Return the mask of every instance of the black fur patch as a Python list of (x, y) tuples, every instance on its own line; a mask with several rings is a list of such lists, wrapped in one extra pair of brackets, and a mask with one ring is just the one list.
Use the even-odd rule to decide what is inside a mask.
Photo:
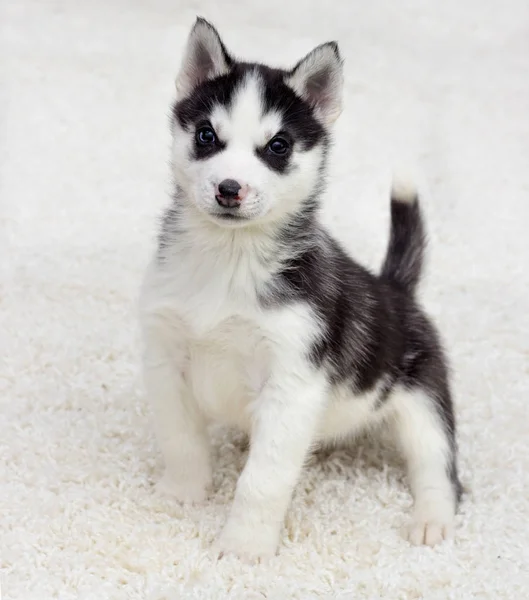
[[(227, 74), (204, 82), (197, 86), (191, 95), (173, 105), (173, 118), (177, 120), (181, 127), (193, 133), (200, 125), (208, 121), (215, 106), (220, 105), (230, 109), (235, 93), (248, 75), (257, 76), (262, 83), (263, 114), (274, 111), (280, 114), (282, 119), (282, 134), (291, 140), (295, 149), (306, 151), (318, 144), (327, 142), (327, 132), (314, 116), (311, 107), (285, 83), (286, 71), (272, 68), (256, 63), (240, 63), (234, 62)], [(264, 148), (255, 148), (256, 153), (269, 168), (281, 173), (288, 173), (289, 156), (283, 157), (266, 154)], [(215, 152), (205, 156), (194, 148), (193, 159), (207, 158)], [(225, 146), (221, 139), (215, 150), (221, 151)]]
[(425, 244), (425, 235), (419, 205), (417, 199), (410, 203), (392, 199), (391, 204), (391, 228), (389, 245), (384, 264), (381, 272), (381, 276), (408, 293), (413, 293), (419, 281), (424, 254)]
[[(349, 386), (353, 394), (371, 391), (380, 380), (385, 382), (375, 408), (382, 406), (395, 386), (425, 391), (438, 413), (452, 448), (452, 455), (447, 467), (458, 498), (461, 492), (456, 461), (455, 420), (448, 379), (448, 366), (437, 331), (414, 298), (414, 291), (419, 281), (424, 251), (424, 232), (418, 203), (392, 202), (392, 230), (387, 257), (380, 276), (376, 276), (350, 258), (338, 242), (320, 225), (316, 215), (322, 190), (329, 135), (314, 115), (310, 106), (284, 83), (288, 72), (256, 64), (232, 62), (228, 74), (198, 85), (190, 96), (173, 105), (173, 116), (184, 129), (193, 132), (200, 123), (208, 121), (214, 107), (220, 103), (229, 110), (235, 92), (249, 74), (257, 75), (263, 83), (263, 112), (276, 111), (281, 115), (284, 135), (289, 136), (295, 149), (309, 150), (319, 143), (324, 150), (319, 182), (311, 195), (279, 230), (277, 235), (278, 253), (290, 256), (260, 299), (264, 308), (301, 301), (310, 304), (322, 325), (322, 333), (310, 350), (310, 359), (316, 367), (324, 369), (331, 383)], [(171, 243), (169, 230), (178, 228), (178, 199), (173, 210), (168, 212), (160, 241), (160, 250)], [(263, 149), (255, 148), (256, 152), (269, 168), (286, 174), (290, 166), (288, 159), (264, 157)]]
[[(324, 368), (332, 384), (347, 384), (354, 395), (373, 390), (378, 381), (386, 382), (374, 409), (379, 408), (389, 396), (394, 386), (400, 385), (407, 389), (424, 391), (437, 410), (452, 448), (448, 470), (458, 497), (460, 493), (456, 462), (455, 419), (448, 381), (448, 367), (440, 339), (434, 326), (419, 306), (410, 291), (417, 283), (421, 265), (414, 253), (414, 278), (403, 278), (411, 285), (402, 285), (400, 273), (410, 274), (411, 270), (401, 269), (402, 264), (395, 264), (395, 272), (387, 266), (384, 276), (376, 276), (351, 259), (343, 249), (319, 224), (310, 203), (280, 232), (279, 243), (298, 249), (277, 276), (263, 300), (265, 306), (301, 301), (309, 303), (322, 324), (323, 333), (310, 350), (310, 358), (316, 366)], [(422, 225), (408, 229), (408, 236), (423, 235)], [(421, 217), (412, 204), (402, 206), (413, 211), (416, 219)], [(418, 240), (408, 239), (409, 245), (419, 244)], [(406, 249), (402, 247), (402, 256), (406, 257)]]
[[(194, 143), (192, 159), (199, 160), (203, 160), (208, 158), (214, 155), (223, 150), (227, 145), (216, 137), (214, 144), (202, 145), (199, 144), (196, 139)], [(202, 127), (207, 126), (213, 129), (208, 121), (199, 121), (196, 125), (197, 131)]]
[[(263, 148), (257, 148), (256, 151), (257, 156), (270, 168), (273, 170), (281, 173), (290, 172), (290, 158), (292, 151), (291, 147), (288, 152), (283, 155), (274, 154), (269, 150), (268, 145)], [(282, 138), (285, 138), (291, 145), (295, 142), (288, 133), (284, 132), (280, 132)]]

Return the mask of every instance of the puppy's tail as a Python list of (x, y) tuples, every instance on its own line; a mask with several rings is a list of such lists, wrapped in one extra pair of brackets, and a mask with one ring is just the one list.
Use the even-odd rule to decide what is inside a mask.
[(424, 227), (419, 204), (417, 191), (414, 186), (399, 180), (394, 180), (391, 191), (391, 224), (389, 244), (380, 276), (412, 296), (420, 279), (424, 258), (426, 243)]

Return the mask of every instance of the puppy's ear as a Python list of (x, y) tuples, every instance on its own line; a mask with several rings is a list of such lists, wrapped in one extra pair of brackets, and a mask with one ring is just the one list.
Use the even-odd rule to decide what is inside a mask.
[(217, 31), (207, 20), (198, 17), (189, 35), (182, 65), (176, 80), (177, 97), (180, 99), (188, 95), (196, 86), (205, 81), (221, 75), (227, 72), (234, 61), (228, 53)]
[(343, 66), (338, 47), (337, 42), (328, 42), (317, 47), (303, 58), (287, 76), (286, 83), (295, 90), (297, 94), (309, 103), (315, 111), (317, 118), (326, 125), (332, 124), (340, 115), (342, 108), (343, 76)]

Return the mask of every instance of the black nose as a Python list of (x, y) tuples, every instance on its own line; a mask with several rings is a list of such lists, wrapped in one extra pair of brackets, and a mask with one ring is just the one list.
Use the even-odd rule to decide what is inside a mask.
[(218, 204), (224, 207), (230, 208), (239, 207), (241, 200), (238, 196), (242, 186), (235, 180), (231, 179), (225, 179), (218, 186), (219, 193), (216, 197)]

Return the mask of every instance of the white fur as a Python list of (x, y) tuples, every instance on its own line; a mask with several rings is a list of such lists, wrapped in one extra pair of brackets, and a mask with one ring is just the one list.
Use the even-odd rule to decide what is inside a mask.
[(395, 176), (392, 182), (391, 193), (391, 197), (392, 199), (402, 203), (411, 204), (417, 201), (418, 195), (417, 189), (411, 177), (403, 175)]
[[(2, 600), (191, 600), (523, 600), (529, 587), (529, 440), (528, 431), (529, 365), (529, 251), (529, 112), (528, 2), (381, 2), (377, 4), (237, 1), (160, 0), (156, 2), (17, 2), (0, 2), (0, 225), (2, 456), (0, 540)], [(183, 506), (152, 494), (149, 485), (157, 471), (144, 398), (137, 385), (134, 298), (166, 189), (167, 101), (174, 87), (169, 78), (198, 6), (205, 14), (219, 15), (223, 36), (237, 52), (278, 62), (326, 34), (338, 37), (346, 60), (346, 108), (339, 123), (324, 215), (358, 258), (376, 266), (385, 248), (389, 174), (404, 148), (418, 160), (434, 253), (424, 296), (441, 326), (454, 359), (463, 480), (469, 488), (457, 519), (457, 542), (430, 548), (408, 548), (397, 533), (410, 502), (395, 462), (382, 467), (383, 456), (372, 443), (333, 453), (303, 475), (286, 520), (279, 556), (269, 564), (250, 569), (234, 560), (212, 561), (207, 552), (233, 494), (233, 474), (244, 459), (230, 432), (214, 434), (215, 494), (206, 506)]]
[[(207, 160), (192, 161), (189, 157), (194, 134), (174, 125), (173, 168), (181, 189), (178, 235), (165, 241), (162, 260), (152, 262), (143, 287), (141, 311), (145, 345), (145, 383), (154, 408), (160, 446), (165, 458), (166, 473), (160, 487), (183, 501), (200, 501), (206, 498), (211, 479), (207, 425), (214, 421), (236, 426), (251, 435), (249, 458), (238, 483), (232, 509), (217, 548), (248, 557), (270, 556), (276, 551), (281, 525), (302, 466), (313, 443), (346, 437), (395, 413), (412, 471), (412, 482), (417, 501), (417, 522), (421, 532), (412, 534), (412, 541), (422, 534), (427, 543), (436, 542), (450, 524), (448, 510), (433, 504), (436, 498), (433, 486), (444, 494), (443, 482), (438, 481), (446, 456), (435, 417), (418, 402), (407, 403), (389, 400), (382, 409), (374, 410), (383, 381), (371, 392), (353, 400), (350, 391), (342, 387), (330, 388), (323, 371), (315, 368), (308, 358), (312, 344), (320, 331), (320, 322), (307, 302), (263, 310), (258, 298), (285, 260), (274, 241), (275, 224), (300, 204), (315, 187), (322, 158), (322, 148), (294, 153), (291, 173), (280, 175), (267, 168), (255, 154), (255, 147), (265, 144), (281, 126), (278, 114), (263, 114), (260, 78), (251, 72), (237, 90), (229, 111), (218, 107), (210, 119), (227, 148)], [(234, 178), (250, 190), (239, 210), (256, 223), (245, 227), (229, 227), (215, 218), (215, 186), (225, 178)], [(338, 60), (327, 48), (304, 60), (298, 68), (299, 82)], [(422, 468), (421, 456), (430, 457), (431, 473)]]
[(414, 544), (426, 544), (432, 546), (452, 535), (455, 509), (454, 489), (447, 475), (447, 467), (450, 451), (447, 438), (443, 431), (439, 416), (433, 405), (433, 400), (423, 392), (415, 391), (397, 390), (392, 401), (395, 412), (394, 424), (398, 438), (408, 464), (408, 474), (415, 503), (413, 518), (409, 531), (409, 539)]
[[(226, 149), (205, 161), (190, 161), (190, 150), (193, 143), (194, 132), (184, 131), (176, 121), (172, 151), (172, 165), (177, 180), (183, 189), (190, 205), (218, 224), (220, 220), (214, 216), (218, 211), (214, 188), (224, 179), (234, 179), (242, 185), (248, 185), (248, 192), (244, 202), (238, 210), (238, 214), (260, 224), (271, 222), (295, 210), (301, 200), (306, 198), (314, 188), (318, 175), (318, 170), (322, 157), (322, 149), (318, 145), (308, 152), (293, 151), (291, 173), (286, 177), (269, 169), (255, 154), (255, 148), (264, 146), (278, 131), (281, 125), (279, 117), (273, 113), (264, 114), (261, 99), (261, 89), (262, 83), (257, 74), (249, 74), (236, 93), (229, 112), (219, 106), (213, 111), (212, 124), (220, 138), (227, 144)], [(230, 228), (237, 227), (240, 223), (221, 221), (222, 226)]]
[(338, 118), (342, 111), (343, 72), (340, 61), (332, 44), (322, 44), (304, 57), (297, 65), (288, 81), (289, 85), (302, 97), (310, 103), (314, 109), (316, 117), (320, 119), (325, 125), (330, 125)]
[(252, 441), (249, 458), (238, 485), (234, 505), (218, 546), (220, 551), (230, 551), (249, 557), (272, 555), (276, 548), (281, 524), (294, 486), (312, 443), (346, 437), (392, 414), (410, 466), (411, 482), (416, 501), (414, 524), (410, 534), (411, 542), (435, 543), (448, 535), (453, 523), (454, 500), (445, 468), (448, 449), (437, 417), (427, 400), (401, 392), (388, 400), (382, 409), (373, 409), (383, 382), (371, 393), (354, 399), (344, 388), (328, 389), (324, 377), (313, 369), (306, 357), (320, 324), (306, 303), (262, 311), (256, 297), (273, 272), (262, 267), (273, 246), (265, 230), (227, 230), (211, 224), (199, 227), (194, 213), (187, 230), (170, 247), (162, 269), (154, 262), (148, 273), (142, 295), (142, 319), (146, 344), (145, 380), (157, 417), (160, 442), (168, 470), (161, 486), (183, 501), (204, 500), (211, 480), (206, 424), (213, 421), (233, 425), (249, 433)]
[(379, 424), (385, 419), (391, 406), (389, 402), (375, 411), (375, 406), (386, 383), (385, 379), (381, 379), (370, 392), (355, 396), (352, 400), (350, 388), (343, 386), (337, 386), (332, 391), (332, 396), (323, 416), (318, 433), (318, 439), (323, 442), (342, 439), (357, 434), (363, 430)]
[(188, 95), (198, 83), (224, 74), (227, 70), (227, 64), (223, 54), (220, 40), (216, 31), (207, 23), (199, 18), (195, 24), (188, 38), (185, 54), (182, 66), (175, 83), (178, 98), (182, 98)]
[[(216, 243), (225, 243), (225, 265), (218, 269), (218, 253), (200, 246), (195, 254), (179, 253), (186, 243), (176, 244), (167, 258), (170, 266), (163, 272), (154, 265), (148, 273), (142, 296), (142, 319), (146, 344), (145, 361), (145, 381), (159, 421), (159, 434), (168, 472), (163, 485), (166, 490), (172, 477), (177, 481), (172, 490), (180, 500), (203, 500), (211, 478), (205, 429), (206, 422), (218, 421), (237, 426), (252, 434), (252, 450), (239, 484), (232, 513), (222, 537), (222, 548), (250, 555), (269, 555), (275, 551), (281, 522), (306, 455), (313, 440), (327, 398), (324, 375), (315, 371), (306, 359), (307, 350), (318, 331), (318, 322), (306, 304), (262, 312), (255, 294), (268, 275), (262, 270), (259, 252), (267, 252), (266, 240), (252, 248), (249, 235), (242, 230), (222, 231)], [(247, 260), (240, 260), (244, 249)]]

